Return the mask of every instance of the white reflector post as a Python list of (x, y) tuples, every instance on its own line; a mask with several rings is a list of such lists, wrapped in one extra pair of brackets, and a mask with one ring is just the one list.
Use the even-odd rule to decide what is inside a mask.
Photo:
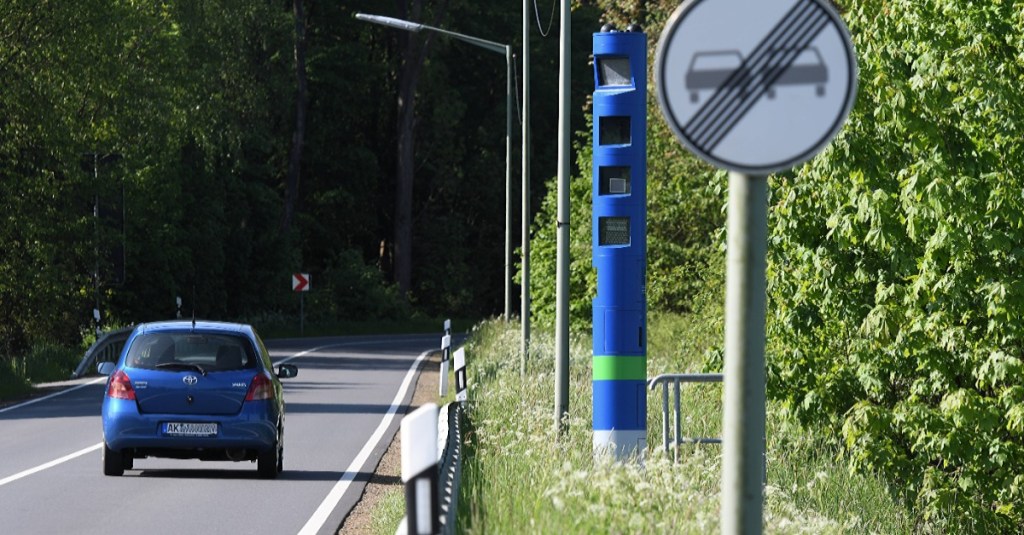
[(442, 338), (441, 344), (442, 358), (440, 365), (439, 390), (439, 396), (443, 398), (447, 395), (448, 389), (448, 376), (451, 351), (451, 338), (450, 334), (445, 334)]
[(455, 351), (454, 360), (455, 379), (456, 401), (461, 402), (467, 401), (467, 383), (466, 370), (465, 351), (463, 347)]
[(401, 475), (405, 490), (407, 533), (415, 535), (428, 535), (440, 532), (438, 479), (437, 424), (439, 409), (437, 404), (428, 403), (404, 417), (401, 423)]

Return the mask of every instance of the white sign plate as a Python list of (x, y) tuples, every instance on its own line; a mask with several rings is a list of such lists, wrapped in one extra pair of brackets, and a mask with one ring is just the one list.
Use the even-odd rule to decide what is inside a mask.
[(310, 275), (307, 273), (292, 273), (292, 289), (296, 292), (305, 292), (310, 290)]
[(846, 26), (826, 0), (687, 0), (673, 13), (660, 38), (654, 68), (659, 101), (664, 117), (686, 147), (709, 163), (729, 170), (758, 175), (785, 170), (812, 158), (832, 140), (844, 123), (855, 99), (857, 82), (856, 56)]

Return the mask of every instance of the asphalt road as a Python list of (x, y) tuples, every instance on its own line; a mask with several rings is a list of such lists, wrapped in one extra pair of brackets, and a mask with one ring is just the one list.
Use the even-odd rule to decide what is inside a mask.
[(0, 532), (11, 535), (32, 534), (202, 533), (291, 534), (333, 533), (360, 497), (362, 490), (398, 428), (415, 387), (415, 376), (422, 358), (439, 346), (440, 335), (327, 338), (265, 341), (276, 363), (286, 360), (300, 367), (297, 378), (283, 380), (287, 410), (285, 429), (284, 472), (275, 480), (259, 480), (254, 463), (208, 462), (166, 459), (141, 459), (122, 477), (102, 476), (100, 409), (104, 385), (102, 377), (75, 381), (57, 394), (0, 409)]

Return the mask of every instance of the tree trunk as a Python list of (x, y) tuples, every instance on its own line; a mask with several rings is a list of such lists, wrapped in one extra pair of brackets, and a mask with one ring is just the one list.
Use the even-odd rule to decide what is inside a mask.
[(304, 9), (303, 0), (293, 0), (293, 11), (295, 27), (295, 39), (294, 50), (297, 87), (295, 125), (289, 159), (282, 229), (286, 234), (290, 229), (296, 208), (306, 125), (306, 118), (308, 106), (308, 82), (306, 68), (306, 17)]
[[(426, 43), (415, 33), (399, 32), (400, 49), (402, 54), (398, 74), (398, 88), (397, 117), (398, 121), (395, 206), (393, 252), (394, 279), (403, 295), (407, 295), (411, 289), (412, 277), (412, 205), (414, 174), (415, 115), (414, 111), (415, 97), (419, 77), (425, 57)], [(412, 21), (419, 21), (422, 13), (423, 0), (400, 0), (398, 4), (399, 18)]]

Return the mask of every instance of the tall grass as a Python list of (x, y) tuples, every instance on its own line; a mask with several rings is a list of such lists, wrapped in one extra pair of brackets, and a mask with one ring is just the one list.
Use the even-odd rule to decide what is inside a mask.
[[(526, 377), (520, 377), (518, 325), (492, 321), (476, 326), (466, 349), (470, 384), (470, 409), (458, 526), (462, 533), (703, 533), (719, 530), (720, 448), (712, 445), (682, 447), (677, 463), (661, 449), (661, 391), (649, 395), (648, 437), (652, 445), (642, 463), (616, 463), (592, 456), (591, 389), (591, 343), (588, 334), (572, 336), (570, 354), (570, 414), (566, 433), (559, 436), (555, 429), (554, 412), (553, 336), (535, 331)], [(834, 452), (790, 420), (783, 412), (769, 407), (767, 448), (768, 478), (765, 494), (765, 530), (769, 533), (907, 533), (915, 530), (915, 515), (890, 499), (882, 482), (870, 477), (848, 474)], [(707, 355), (705, 349), (722, 337), (713, 317), (697, 314), (685, 316), (660, 315), (650, 318), (649, 373), (699, 371)], [(721, 436), (721, 387), (716, 385), (683, 386), (683, 434), (690, 436)]]
[(42, 343), (34, 345), (27, 355), (10, 358), (0, 359), (0, 402), (20, 397), (31, 392), (33, 383), (42, 383), (67, 379), (81, 358), (81, 353), (75, 348), (69, 348), (53, 344)]

